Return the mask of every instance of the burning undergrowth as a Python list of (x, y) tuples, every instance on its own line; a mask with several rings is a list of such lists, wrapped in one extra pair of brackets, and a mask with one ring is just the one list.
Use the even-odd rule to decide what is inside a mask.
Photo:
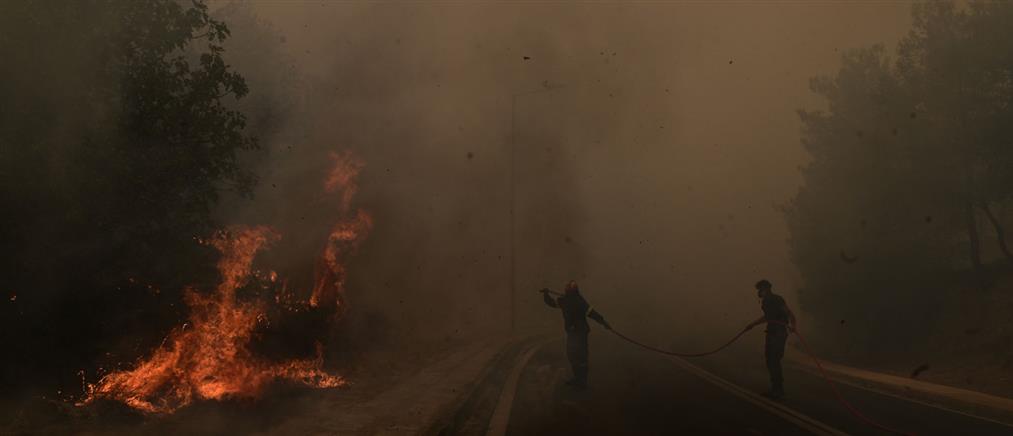
[[(184, 290), (185, 301), (189, 309), (189, 321), (171, 332), (160, 346), (130, 369), (106, 374), (98, 382), (85, 385), (85, 398), (77, 404), (86, 405), (101, 399), (118, 401), (144, 412), (161, 414), (170, 413), (197, 400), (220, 400), (234, 398), (255, 398), (273, 381), (284, 380), (318, 388), (338, 387), (346, 383), (344, 377), (324, 371), (320, 338), (324, 328), (345, 312), (346, 261), (368, 234), (372, 226), (370, 214), (352, 207), (351, 202), (357, 189), (356, 180), (364, 163), (349, 153), (332, 153), (334, 165), (322, 185), (323, 195), (336, 199), (338, 218), (323, 241), (313, 272), (312, 289), (289, 289), (289, 280), (270, 268), (260, 267), (255, 261), (259, 255), (284, 236), (270, 226), (232, 226), (201, 242), (221, 252), (217, 267), (221, 280), (212, 290), (192, 286)], [(315, 342), (315, 356), (295, 358), (262, 354), (256, 345), (265, 333), (280, 325), (297, 325), (304, 340)]]

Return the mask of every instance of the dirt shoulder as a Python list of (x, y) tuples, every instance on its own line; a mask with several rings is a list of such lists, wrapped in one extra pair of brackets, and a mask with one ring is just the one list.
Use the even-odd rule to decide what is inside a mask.
[(107, 402), (83, 408), (40, 398), (26, 399), (16, 404), (0, 425), (0, 434), (75, 434), (80, 435), (145, 434), (153, 435), (184, 434), (198, 435), (229, 434), (331, 435), (336, 434), (416, 434), (426, 429), (439, 414), (458, 400), (494, 357), (510, 341), (505, 337), (491, 337), (483, 340), (442, 345), (417, 352), (406, 352), (402, 350), (378, 351), (362, 355), (355, 366), (344, 372), (350, 384), (336, 389), (309, 389), (299, 386), (274, 385), (257, 400), (209, 401), (197, 402), (169, 416), (145, 416), (118, 403)]

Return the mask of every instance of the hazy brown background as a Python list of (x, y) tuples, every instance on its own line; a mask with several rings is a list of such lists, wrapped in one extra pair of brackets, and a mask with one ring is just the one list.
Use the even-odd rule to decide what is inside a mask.
[[(299, 153), (301, 147), (354, 149), (367, 160), (360, 203), (377, 213), (378, 225), (352, 272), (359, 299), (383, 320), (447, 332), (505, 324), (507, 176), (511, 94), (541, 89), (546, 82), (563, 88), (519, 97), (516, 112), (518, 167), (518, 310), (525, 323), (555, 324), (555, 315), (545, 311), (534, 291), (544, 286), (559, 288), (570, 276), (580, 279), (586, 295), (619, 327), (643, 331), (652, 326), (684, 327), (690, 322), (734, 330), (758, 314), (751, 283), (766, 276), (793, 302), (798, 278), (786, 254), (786, 231), (779, 208), (799, 187), (798, 166), (806, 160), (799, 143), (797, 108), (818, 108), (823, 103), (807, 89), (810, 77), (836, 71), (841, 50), (885, 42), (889, 48), (908, 31), (909, 2), (847, 2), (437, 3), (392, 3), (260, 1), (245, 5), (276, 35), (266, 43), (231, 52), (239, 69), (261, 62), (261, 71), (250, 73), (252, 96), (278, 91), (258, 87), (257, 75), (289, 80), (306, 111), (286, 120), (285, 134), (263, 141), (273, 155), (258, 198), (271, 200), (272, 178), (289, 179), (319, 165), (319, 153)], [(247, 35), (234, 27), (232, 46), (241, 46)], [(256, 60), (259, 51), (275, 57)]]

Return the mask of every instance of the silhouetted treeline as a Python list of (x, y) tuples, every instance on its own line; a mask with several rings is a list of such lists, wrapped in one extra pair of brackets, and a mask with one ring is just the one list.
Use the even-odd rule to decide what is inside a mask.
[[(3, 210), (0, 214), (0, 243), (5, 259), (0, 263), (3, 353), (2, 384), (73, 385), (77, 369), (85, 369), (107, 352), (135, 355), (151, 348), (186, 312), (178, 294), (183, 285), (201, 277), (214, 281), (213, 253), (193, 241), (213, 229), (211, 210), (223, 192), (250, 193), (256, 178), (240, 164), (238, 153), (256, 148), (256, 141), (244, 131), (245, 117), (229, 106), (248, 91), (243, 78), (228, 67), (221, 46), (230, 33), (224, 24), (211, 18), (202, 2), (136, 1), (4, 2), (0, 9), (0, 102), (0, 188)], [(66, 379), (52, 380), (57, 373)]]
[(916, 339), (943, 310), (954, 292), (988, 287), (1013, 259), (1005, 242), (1003, 213), (1013, 194), (1013, 3), (983, 2), (960, 7), (948, 2), (926, 2), (913, 6), (913, 27), (892, 57), (880, 46), (850, 51), (842, 57), (843, 66), (835, 76), (812, 79), (812, 89), (827, 100), (827, 109), (799, 112), (803, 123), (803, 145), (813, 159), (802, 170), (805, 183), (786, 210), (792, 255), (806, 282), (800, 293), (801, 304), (828, 328), (842, 329), (845, 324), (874, 351)]

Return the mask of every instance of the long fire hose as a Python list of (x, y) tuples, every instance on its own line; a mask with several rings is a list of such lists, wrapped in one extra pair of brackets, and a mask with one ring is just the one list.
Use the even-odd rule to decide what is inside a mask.
[[(836, 384), (826, 372), (820, 361), (812, 351), (800, 333), (787, 323), (769, 319), (767, 322), (782, 325), (797, 336), (805, 351), (813, 361), (819, 370), (822, 377), (831, 388), (838, 402), (842, 404), (856, 419), (870, 426), (890, 433), (908, 436), (916, 436), (915, 433), (898, 430), (881, 424), (867, 417), (843, 397)], [(714, 354), (726, 348), (743, 336), (748, 330), (742, 330), (727, 342), (713, 350), (700, 353), (679, 353), (654, 347), (635, 340), (608, 326), (608, 330), (621, 339), (645, 349), (661, 354), (680, 357), (701, 357)], [(555, 295), (563, 295), (544, 288), (541, 292), (545, 292)]]
[[(880, 424), (867, 417), (843, 397), (836, 384), (826, 372), (820, 361), (812, 351), (797, 329), (793, 329), (786, 323), (778, 321), (767, 321), (771, 323), (783, 325), (796, 335), (806, 352), (818, 368), (823, 379), (829, 384), (835, 395), (838, 402), (842, 404), (854, 417), (866, 424), (875, 428), (891, 433), (908, 436), (915, 436), (914, 433), (902, 431)], [(700, 353), (679, 353), (661, 349), (642, 343), (631, 338), (614, 329), (608, 328), (611, 332), (621, 339), (645, 349), (662, 354), (680, 357), (701, 357), (716, 353), (724, 349), (742, 337), (749, 330), (742, 330), (730, 340), (714, 350)]]
[(661, 349), (639, 342), (613, 329), (609, 329), (613, 334), (626, 341), (643, 348), (657, 353), (680, 357), (701, 357), (714, 354), (726, 348), (736, 341), (747, 332), (747, 330), (743, 330), (727, 342), (719, 347), (710, 351), (698, 353), (679, 353)]

